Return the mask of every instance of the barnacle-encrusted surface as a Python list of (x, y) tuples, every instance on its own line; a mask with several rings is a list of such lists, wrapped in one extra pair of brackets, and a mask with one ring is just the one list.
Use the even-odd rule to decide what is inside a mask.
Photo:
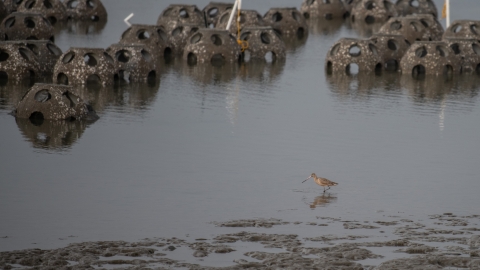
[(427, 14), (436, 18), (438, 17), (438, 13), (437, 8), (435, 4), (432, 0), (397, 0), (396, 4), (395, 5), (400, 16), (403, 16), (415, 14)]
[(205, 27), (205, 21), (204, 14), (200, 11), (196, 5), (189, 5), (171, 4), (163, 11), (157, 20), (157, 25), (164, 27), (167, 31), (171, 31), (175, 29), (179, 25), (188, 24), (200, 26)]
[(421, 74), (438, 75), (445, 75), (460, 74), (462, 61), (460, 57), (457, 57), (452, 49), (445, 42), (439, 41), (418, 41), (413, 44), (405, 54), (400, 63), (401, 69), (403, 74), (410, 74), (417, 75)]
[(457, 20), (452, 22), (450, 26), (448, 27), (443, 36), (444, 40), (446, 38), (463, 38), (480, 40), (480, 21), (476, 20)]
[(378, 48), (371, 40), (367, 40), (348, 38), (342, 38), (333, 45), (329, 51), (326, 58), (326, 67), (329, 72), (349, 73), (353, 63), (358, 66), (358, 73), (371, 73), (382, 68), (382, 60)]
[(16, 107), (15, 112), (15, 116), (19, 118), (24, 118), (39, 117), (34, 114), (41, 114), (42, 119), (53, 120), (76, 120), (85, 118), (93, 112), (79, 96), (71, 86), (52, 84), (47, 84), (37, 83), (25, 94)]
[(22, 43), (8, 42), (4, 42), (0, 44), (0, 72), (2, 76), (9, 79), (7, 80), (15, 83), (19, 83), (25, 80), (32, 79), (39, 75), (41, 69), (38, 59), (29, 48)]
[(99, 21), (106, 21), (108, 16), (105, 8), (100, 0), (68, 0), (64, 2), (66, 7), (68, 17), (75, 20), (87, 20), (96, 22)]
[(251, 59), (265, 59), (266, 54), (270, 52), (273, 58), (272, 61), (278, 59), (285, 59), (286, 55), (286, 51), (285, 44), (275, 31), (270, 27), (246, 27), (241, 31), (240, 39), (248, 42), (248, 47), (243, 55), (248, 54)]
[(160, 68), (158, 60), (149, 52), (148, 48), (141, 44), (135, 45), (117, 44), (113, 44), (106, 49), (106, 50), (114, 60), (115, 76), (129, 82), (146, 82), (150, 79), (155, 79), (159, 74)]
[(301, 6), (300, 11), (303, 16), (308, 19), (313, 18), (323, 18), (327, 20), (342, 19), (348, 16), (348, 11), (344, 3), (340, 0), (332, 0), (328, 1), (318, 0), (304, 0)]
[(268, 22), (272, 27), (276, 31), (283, 37), (293, 37), (297, 36), (301, 37), (308, 34), (308, 26), (305, 19), (301, 14), (296, 8), (271, 8), (264, 16), (264, 20)]
[(54, 70), (53, 81), (57, 83), (69, 85), (70, 84), (77, 85), (86, 84), (89, 82), (97, 82), (103, 85), (111, 85), (114, 81), (114, 61), (112, 57), (106, 53), (104, 49), (98, 48), (71, 48), (63, 54), (56, 63)]
[(4, 40), (49, 40), (54, 42), (54, 29), (49, 20), (46, 19), (43, 15), (39, 13), (21, 12), (14, 12), (5, 18), (0, 26), (0, 32), (4, 32)]
[(200, 29), (199, 31), (190, 37), (184, 50), (183, 57), (185, 60), (192, 64), (199, 63), (213, 62), (216, 64), (221, 64), (225, 62), (234, 62), (239, 60), (241, 49), (236, 40), (228, 31), (216, 29)]

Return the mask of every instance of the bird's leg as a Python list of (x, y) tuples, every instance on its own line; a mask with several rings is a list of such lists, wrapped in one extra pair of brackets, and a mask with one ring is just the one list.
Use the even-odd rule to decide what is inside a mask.
[(324, 189), (324, 194), (326, 190), (325, 191), (325, 186)]

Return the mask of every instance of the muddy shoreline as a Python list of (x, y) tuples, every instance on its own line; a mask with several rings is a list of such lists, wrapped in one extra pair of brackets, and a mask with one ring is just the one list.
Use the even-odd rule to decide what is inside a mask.
[[(413, 220), (398, 216), (389, 216), (384, 220), (368, 221), (346, 220), (328, 217), (317, 217), (317, 222), (288, 221), (276, 219), (233, 220), (224, 222), (211, 222), (212, 226), (229, 228), (233, 233), (221, 234), (210, 237), (193, 239), (167, 238), (156, 238), (144, 239), (138, 242), (108, 241), (73, 243), (63, 248), (47, 250), (34, 249), (0, 252), (0, 269), (180, 269), (345, 269), (480, 269), (480, 215), (458, 216), (451, 213), (427, 216), (422, 220)], [(338, 235), (326, 234), (303, 238), (294, 233), (306, 226), (325, 227), (337, 227), (345, 232)], [(270, 228), (291, 225), (292, 234), (267, 233)], [(232, 260), (229, 265), (219, 266), (208, 265), (213, 261), (225, 256)], [(386, 241), (380, 241), (365, 231), (372, 231), (377, 235), (385, 237)]]

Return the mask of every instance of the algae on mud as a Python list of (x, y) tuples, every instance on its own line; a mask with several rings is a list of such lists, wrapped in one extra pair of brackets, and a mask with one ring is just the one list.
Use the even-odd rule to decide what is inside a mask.
[[(470, 225), (478, 226), (480, 216), (455, 216), (448, 213), (441, 215), (433, 215), (429, 216), (432, 226), (399, 217), (388, 217), (389, 221), (375, 221), (380, 226), (394, 226), (394, 240), (369, 242), (368, 239), (380, 237), (378, 232), (374, 236), (356, 235), (322, 235), (312, 238), (301, 238), (296, 234), (261, 233), (254, 231), (260, 229), (270, 229), (274, 226), (292, 226), (293, 231), (301, 230), (302, 222), (288, 222), (276, 219), (233, 220), (225, 222), (212, 222), (218, 226), (225, 226), (238, 232), (217, 235), (210, 239), (205, 238), (192, 241), (178, 238), (150, 238), (138, 242), (110, 241), (88, 242), (71, 244), (66, 247), (52, 250), (33, 249), (16, 251), (0, 252), (0, 266), (6, 269), (22, 268), (27, 269), (89, 269), (93, 267), (103, 269), (162, 269), (177, 268), (200, 269), (341, 269), (349, 270), (364, 269), (380, 270), (394, 269), (443, 269), (450, 267), (480, 269), (480, 235), (477, 227), (454, 230), (444, 229), (449, 225), (438, 222), (456, 220), (463, 227)], [(228, 266), (208, 266), (208, 257), (214, 254), (231, 254), (235, 257)], [(375, 247), (385, 247), (394, 248), (393, 253), (403, 254), (401, 258), (389, 259), (388, 251), (376, 254), (369, 249)], [(353, 223), (334, 218), (323, 217), (334, 222), (330, 225), (341, 228), (345, 224)], [(234, 245), (240, 243), (246, 244), (247, 252), (239, 252)], [(180, 260), (171, 258), (172, 254), (181, 251)], [(460, 234), (464, 237), (447, 237), (437, 238), (437, 234), (452, 236)], [(264, 248), (258, 248), (254, 243), (260, 244)], [(319, 247), (317, 243), (323, 243), (324, 247)], [(362, 229), (372, 229), (369, 225)], [(260, 227), (256, 224), (269, 224)], [(368, 264), (361, 262), (370, 259)]]

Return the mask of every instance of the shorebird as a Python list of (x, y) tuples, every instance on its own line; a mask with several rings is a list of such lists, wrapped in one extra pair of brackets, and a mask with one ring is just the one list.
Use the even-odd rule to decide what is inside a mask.
[[(310, 177), (306, 179), (301, 183), (303, 183), (311, 178), (313, 178), (316, 184), (320, 185), (320, 186), (324, 187), (324, 192), (329, 189), (330, 189), (331, 186), (335, 186), (339, 184), (338, 183), (331, 181), (325, 178), (318, 177), (315, 173), (312, 173)], [(326, 190), (325, 187), (328, 187)]]

